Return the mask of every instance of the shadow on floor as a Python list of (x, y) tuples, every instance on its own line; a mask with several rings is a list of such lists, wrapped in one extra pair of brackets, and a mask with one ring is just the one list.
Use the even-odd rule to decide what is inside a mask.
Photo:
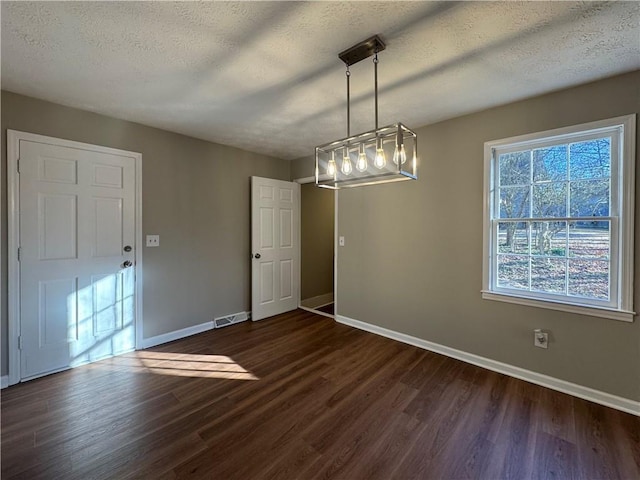
[(319, 307), (318, 307), (314, 309), (328, 314), (333, 315), (334, 315), (334, 303), (332, 303)]

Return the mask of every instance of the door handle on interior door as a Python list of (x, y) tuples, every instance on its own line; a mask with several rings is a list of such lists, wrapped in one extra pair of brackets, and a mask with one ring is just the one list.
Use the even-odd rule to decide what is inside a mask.
[(123, 267), (125, 268), (128, 268), (132, 266), (134, 264), (131, 261), (127, 260), (123, 263)]
[(261, 255), (258, 253), (257, 252), (254, 256), (254, 258), (259, 259), (261, 258)]

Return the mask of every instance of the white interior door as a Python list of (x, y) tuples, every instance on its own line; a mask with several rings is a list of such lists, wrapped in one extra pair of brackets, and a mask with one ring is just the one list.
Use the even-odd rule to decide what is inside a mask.
[(135, 158), (82, 148), (76, 148), (22, 139), (19, 144), (20, 338), (21, 379), (25, 380), (135, 349), (135, 270), (132, 266), (135, 256)]
[(258, 320), (292, 310), (297, 308), (299, 293), (299, 230), (298, 226), (299, 218), (299, 185), (295, 183), (252, 176), (252, 320)]

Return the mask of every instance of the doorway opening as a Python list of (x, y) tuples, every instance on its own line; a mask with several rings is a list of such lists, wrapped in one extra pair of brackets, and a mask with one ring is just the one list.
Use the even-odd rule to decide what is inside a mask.
[(303, 183), (300, 190), (301, 212), (300, 232), (301, 230), (300, 307), (318, 314), (333, 318), (335, 313), (334, 282), (335, 274), (334, 270), (335, 220), (335, 191), (316, 187), (315, 183)]

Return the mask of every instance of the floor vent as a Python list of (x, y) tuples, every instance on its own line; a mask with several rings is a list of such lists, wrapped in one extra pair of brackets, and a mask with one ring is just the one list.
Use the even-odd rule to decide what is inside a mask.
[(246, 312), (241, 312), (239, 313), (230, 315), (216, 318), (214, 318), (214, 328), (221, 328), (227, 326), (245, 321), (249, 319), (249, 314)]

